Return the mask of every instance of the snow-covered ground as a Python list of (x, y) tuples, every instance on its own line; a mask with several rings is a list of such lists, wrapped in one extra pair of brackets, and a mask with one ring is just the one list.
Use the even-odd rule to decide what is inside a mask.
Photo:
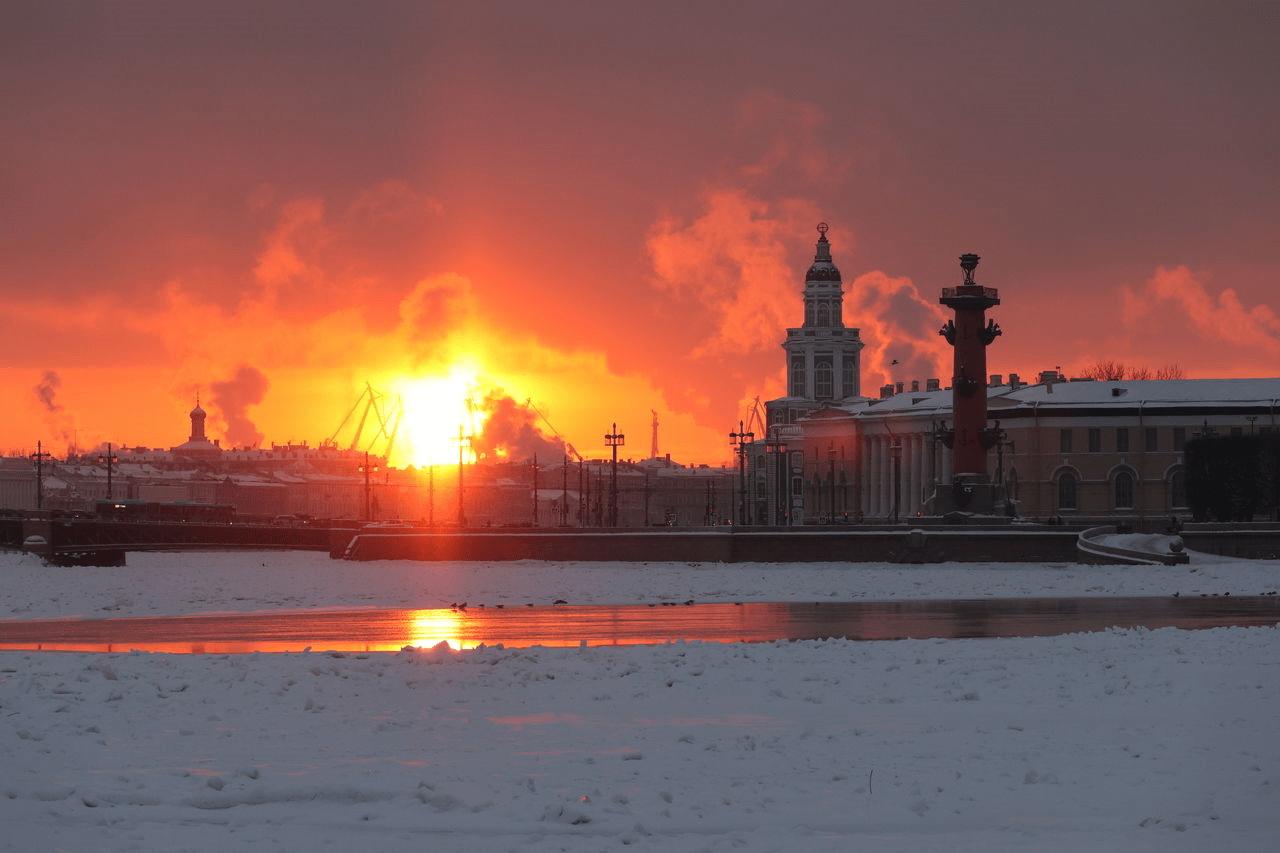
[[(166, 850), (719, 851), (1268, 850), (1280, 822), (1280, 628), (1198, 630), (1122, 630), (1048, 638), (859, 643), (843, 641), (562, 648), (425, 649), (363, 654), (179, 655), (0, 652), (0, 850)], [(347, 563), (304, 552), (132, 554), (123, 568), (51, 568), (26, 555), (0, 554), (0, 619), (95, 618), (236, 611), (503, 604), (774, 601), (1088, 595), (1258, 594), (1280, 587), (1280, 561), (1227, 561), (1195, 554), (1187, 567), (1136, 567), (1024, 564), (897, 566), (879, 564)]]

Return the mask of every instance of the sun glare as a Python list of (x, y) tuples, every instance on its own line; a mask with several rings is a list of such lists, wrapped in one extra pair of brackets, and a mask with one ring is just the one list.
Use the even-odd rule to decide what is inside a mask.
[[(400, 463), (422, 466), (456, 463), (458, 459), (459, 435), (472, 436), (483, 426), (485, 414), (476, 404), (475, 396), (479, 393), (476, 369), (455, 364), (445, 376), (405, 378), (396, 383), (396, 391), (401, 397), (403, 409), (402, 442), (398, 455)], [(464, 459), (474, 462), (474, 455), (469, 448), (464, 448)]]

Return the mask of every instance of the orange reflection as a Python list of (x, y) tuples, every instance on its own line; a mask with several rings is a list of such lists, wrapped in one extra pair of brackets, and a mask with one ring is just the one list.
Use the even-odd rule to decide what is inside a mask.
[(434, 647), (441, 642), (447, 642), (452, 649), (472, 648), (477, 644), (473, 641), (463, 641), (465, 616), (457, 610), (450, 609), (412, 610), (408, 622), (408, 641), (401, 644), (397, 648), (408, 645), (426, 648)]

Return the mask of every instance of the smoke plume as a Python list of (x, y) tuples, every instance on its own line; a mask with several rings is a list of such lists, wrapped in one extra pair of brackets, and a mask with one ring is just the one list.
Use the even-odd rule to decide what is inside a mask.
[(230, 446), (254, 447), (262, 443), (263, 437), (247, 414), (249, 408), (262, 402), (269, 387), (269, 381), (262, 372), (248, 365), (241, 365), (229, 380), (212, 383), (213, 402), (226, 424), (225, 437)]
[(480, 405), (487, 416), (479, 434), (474, 437), (472, 445), (478, 459), (493, 461), (504, 457), (513, 460), (529, 459), (536, 454), (540, 459), (550, 460), (559, 458), (566, 450), (562, 440), (545, 435), (538, 426), (536, 413), (529, 404), (522, 404), (500, 391), (494, 390), (487, 393)]

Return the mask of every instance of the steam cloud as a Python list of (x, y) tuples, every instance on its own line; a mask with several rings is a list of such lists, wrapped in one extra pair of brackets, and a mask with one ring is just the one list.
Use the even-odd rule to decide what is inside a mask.
[(58, 440), (66, 443), (70, 450), (74, 450), (76, 432), (73, 418), (64, 411), (64, 407), (55, 400), (62, 383), (59, 374), (51, 370), (46, 370), (33, 390), (44, 410), (45, 425), (52, 430)]
[(1232, 342), (1247, 347), (1256, 347), (1271, 356), (1280, 355), (1280, 319), (1270, 307), (1263, 305), (1246, 308), (1233, 288), (1225, 288), (1214, 297), (1204, 282), (1197, 279), (1186, 266), (1170, 269), (1160, 266), (1138, 293), (1126, 288), (1123, 292), (1123, 309), (1125, 321), (1131, 323), (1147, 315), (1157, 303), (1166, 302), (1180, 308), (1200, 332), (1208, 337)]
[(891, 277), (878, 270), (857, 277), (847, 288), (844, 305), (845, 325), (860, 327), (860, 336), (866, 344), (863, 354), (863, 395), (875, 397), (879, 384), (934, 378), (942, 378), (944, 386), (950, 382), (950, 348), (937, 332), (946, 320), (946, 314), (937, 304), (923, 297), (910, 279)]
[(218, 409), (226, 424), (225, 438), (232, 446), (254, 447), (261, 443), (264, 438), (247, 414), (248, 408), (262, 402), (269, 387), (269, 381), (262, 372), (248, 365), (241, 365), (230, 380), (212, 383), (213, 403)]
[(61, 385), (61, 379), (55, 371), (46, 370), (40, 381), (33, 390), (47, 412), (54, 413), (61, 411), (62, 406), (55, 401), (56, 394)]
[(519, 403), (501, 391), (489, 391), (480, 405), (487, 414), (482, 430), (473, 440), (472, 446), (478, 458), (493, 460), (502, 456), (515, 460), (530, 459), (536, 454), (540, 459), (550, 460), (558, 458), (565, 452), (565, 445), (561, 440), (545, 435), (537, 425), (537, 415), (529, 405)]

